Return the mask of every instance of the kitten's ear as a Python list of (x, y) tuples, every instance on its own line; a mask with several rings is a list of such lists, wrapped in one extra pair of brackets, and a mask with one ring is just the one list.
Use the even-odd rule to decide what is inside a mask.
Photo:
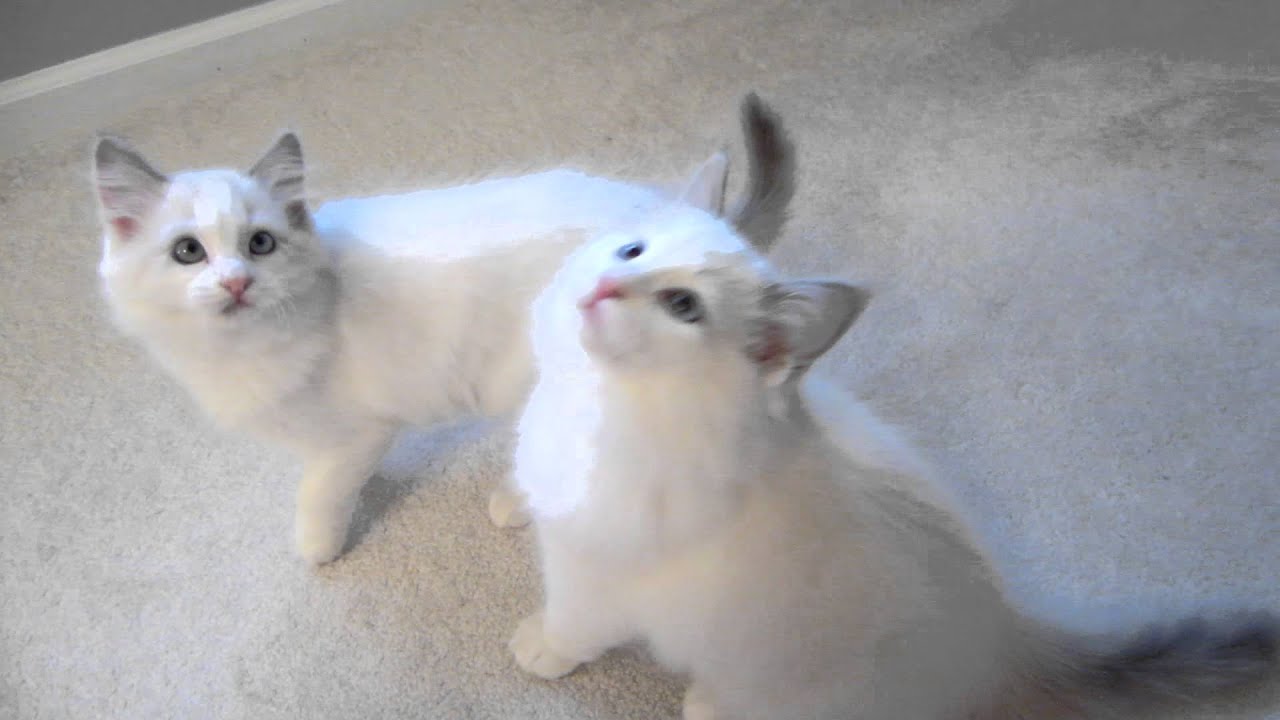
[(712, 155), (697, 169), (680, 194), (680, 200), (716, 216), (723, 215), (729, 161), (726, 153), (721, 151)]
[(106, 230), (117, 240), (131, 240), (140, 232), (143, 219), (163, 200), (169, 180), (149, 165), (142, 157), (122, 140), (100, 136), (95, 142), (93, 157), (93, 178), (102, 221)]
[(794, 281), (774, 284), (767, 290), (764, 302), (765, 315), (760, 335), (749, 352), (765, 371), (768, 385), (775, 386), (797, 379), (841, 338), (870, 302), (871, 293), (866, 289), (836, 281)]
[(285, 207), (291, 226), (297, 229), (310, 229), (310, 216), (306, 206), (304, 180), (304, 163), (301, 145), (297, 135), (292, 132), (284, 132), (247, 173), (257, 180), (270, 191), (272, 199)]

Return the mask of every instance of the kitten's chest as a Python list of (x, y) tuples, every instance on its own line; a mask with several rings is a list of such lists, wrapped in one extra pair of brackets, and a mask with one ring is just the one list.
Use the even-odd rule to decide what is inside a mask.
[(299, 423), (313, 415), (313, 405), (324, 400), (323, 376), (326, 368), (328, 343), (324, 337), (317, 336), (272, 342), (242, 340), (236, 352), (195, 351), (191, 349), (170, 361), (177, 366), (177, 372), (208, 413), (222, 426), (235, 430), (289, 434), (300, 430)]
[(514, 460), (513, 476), (516, 484), (526, 496), (534, 515), (545, 518), (561, 518), (576, 513), (586, 500), (590, 479), (597, 465), (599, 424), (601, 420), (600, 408), (593, 398), (599, 379), (584, 365), (573, 363), (553, 373), (545, 373), (531, 392), (517, 426), (518, 439)]
[(555, 500), (561, 502), (551, 520), (552, 530), (569, 545), (607, 565), (625, 566), (644, 575), (700, 548), (716, 538), (741, 515), (748, 492), (736, 479), (731, 459), (672, 449), (672, 443), (660, 433), (646, 437), (617, 438), (611, 431), (608, 418), (595, 417), (595, 432), (584, 439), (562, 435), (559, 465), (543, 464), (543, 469), (558, 468), (544, 479), (546, 484), (560, 491), (560, 495), (539, 497), (543, 508)]
[[(543, 375), (530, 397), (518, 428), (515, 477), (538, 517), (559, 519), (564, 530), (586, 544), (597, 543), (609, 553), (646, 554), (676, 548), (697, 540), (732, 516), (741, 503), (743, 482), (748, 479), (742, 464), (755, 452), (739, 448), (743, 425), (738, 408), (655, 389), (653, 402), (636, 403), (633, 396), (619, 402), (608, 382), (576, 345), (560, 345), (552, 363), (543, 362)], [(539, 359), (547, 360), (552, 349), (542, 347)]]

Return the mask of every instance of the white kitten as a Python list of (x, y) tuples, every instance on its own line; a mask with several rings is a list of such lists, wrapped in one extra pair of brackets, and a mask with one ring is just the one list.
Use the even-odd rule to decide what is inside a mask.
[(539, 378), (520, 423), (515, 476), (535, 514), (545, 590), (545, 608), (521, 622), (510, 645), (520, 667), (543, 678), (558, 678), (620, 643), (643, 639), (665, 667), (691, 676), (685, 719), (998, 720), (1094, 717), (1129, 718), (1133, 709), (1165, 700), (1194, 700), (1255, 680), (1275, 666), (1276, 626), (1266, 617), (1216, 631), (1191, 623), (1168, 633), (1119, 644), (1085, 642), (1027, 620), (1007, 604), (990, 563), (903, 446), (832, 387), (805, 381), (807, 367), (839, 339), (868, 302), (867, 293), (839, 282), (776, 282), (763, 260), (722, 221), (681, 204), (575, 251), (534, 304), (533, 339)]
[[(164, 176), (120, 142), (104, 139), (95, 146), (94, 175), (104, 235), (100, 276), (119, 327), (140, 340), (221, 425), (273, 439), (301, 455), (305, 467), (297, 498), (296, 543), (303, 558), (324, 563), (341, 553), (359, 490), (403, 424), (425, 425), (472, 415), (499, 417), (516, 412), (533, 381), (527, 324), (529, 303), (572, 248), (596, 230), (635, 218), (669, 200), (652, 188), (561, 170), (400, 195), (339, 200), (310, 213), (304, 196), (302, 149), (295, 135), (286, 134), (246, 173), (217, 169)], [(765, 248), (779, 231), (768, 223), (791, 198), (793, 152), (776, 117), (752, 95), (742, 106), (749, 162), (747, 193), (730, 216), (743, 233)], [(718, 211), (723, 200), (728, 159), (720, 152), (704, 164), (690, 181), (688, 194)], [(499, 490), (491, 502), (491, 514), (499, 524), (521, 525), (520, 499)]]

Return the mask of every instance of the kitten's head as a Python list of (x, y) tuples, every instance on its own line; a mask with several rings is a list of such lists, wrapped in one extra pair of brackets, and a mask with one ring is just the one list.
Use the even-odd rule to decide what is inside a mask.
[(182, 172), (167, 176), (154, 169), (140, 155), (119, 140), (100, 138), (94, 147), (93, 176), (103, 233), (103, 254), (99, 270), (112, 305), (126, 317), (132, 308), (183, 320), (232, 327), (259, 317), (282, 317), (281, 307), (307, 293), (327, 263), (327, 255), (313, 238), (311, 220), (303, 192), (303, 160), (298, 137), (287, 132), (247, 172), (212, 170)]
[(599, 238), (570, 259), (569, 276), (575, 279), (570, 294), (582, 315), (581, 338), (584, 349), (603, 367), (624, 370), (653, 369), (703, 371), (736, 368), (758, 378), (763, 386), (772, 387), (796, 380), (841, 337), (867, 305), (870, 294), (862, 288), (835, 281), (777, 281), (765, 261), (724, 223), (706, 214), (673, 208), (646, 225)]

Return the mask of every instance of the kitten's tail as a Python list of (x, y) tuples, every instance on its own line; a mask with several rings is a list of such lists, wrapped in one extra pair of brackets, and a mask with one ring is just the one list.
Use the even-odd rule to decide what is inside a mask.
[(795, 191), (795, 151), (778, 115), (753, 92), (744, 97), (741, 108), (741, 119), (748, 159), (748, 175), (743, 196), (729, 215), (729, 220), (758, 251), (767, 252), (779, 237), (788, 215), (788, 207)]
[(1007, 684), (988, 712), (973, 715), (973, 720), (1058, 720), (1086, 718), (1130, 718), (1137, 712), (1197, 704), (1226, 697), (1234, 692), (1251, 689), (1275, 679), (1280, 655), (1280, 623), (1274, 615), (1258, 613), (1214, 622), (1196, 617), (1169, 627), (1150, 629), (1123, 642), (1097, 642), (1040, 629), (1034, 630), (1016, 676)]

